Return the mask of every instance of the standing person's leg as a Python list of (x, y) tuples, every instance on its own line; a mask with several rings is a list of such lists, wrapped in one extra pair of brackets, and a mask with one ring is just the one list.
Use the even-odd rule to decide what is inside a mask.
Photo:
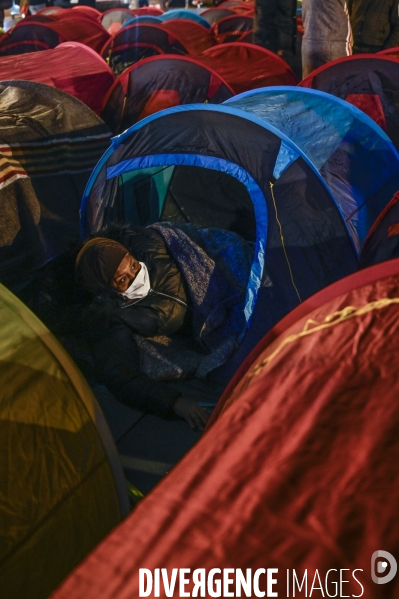
[(255, 7), (253, 39), (254, 43), (264, 47), (277, 54), (292, 66), (294, 62), (296, 34), (296, 0), (256, 0)]
[(324, 44), (317, 40), (310, 39), (304, 36), (302, 42), (302, 78), (305, 78), (309, 74), (321, 66), (328, 62), (328, 53)]
[(302, 58), (302, 78), (304, 78), (311, 72), (323, 64), (324, 57), (319, 55), (320, 51), (323, 52), (323, 42), (318, 41), (317, 36), (320, 35), (318, 26), (314, 32), (315, 27), (314, 23), (317, 22), (317, 17), (320, 7), (311, 0), (302, 0), (302, 15), (304, 30), (304, 34), (302, 40), (301, 54)]
[(331, 61), (352, 54), (352, 35), (346, 3), (339, 0), (327, 4), (319, 0), (303, 0), (302, 9), (303, 22), (305, 31), (302, 42), (302, 63), (303, 77), (323, 65)]
[(255, 44), (262, 46), (275, 53), (279, 50), (279, 33), (277, 28), (276, 19), (277, 8), (278, 0), (256, 0), (255, 5), (254, 23), (253, 40)]
[(78, 5), (82, 5), (89, 6), (93, 8), (96, 8), (96, 0), (78, 0)]
[(3, 29), (4, 27), (4, 20), (5, 14), (4, 9), (1, 9), (0, 7), (0, 28)]
[(279, 0), (277, 7), (276, 18), (276, 24), (279, 35), (278, 45), (279, 45), (278, 55), (284, 59), (293, 68), (295, 61), (297, 28), (296, 23), (296, 12), (297, 0)]

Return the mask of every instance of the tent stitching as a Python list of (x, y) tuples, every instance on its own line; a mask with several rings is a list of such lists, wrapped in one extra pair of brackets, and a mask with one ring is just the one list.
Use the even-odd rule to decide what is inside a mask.
[[(373, 311), (382, 309), (393, 304), (399, 304), (399, 298), (386, 298), (365, 304), (365, 306), (358, 308), (352, 306), (348, 306), (327, 316), (322, 324), (312, 319), (307, 320), (302, 331), (296, 334), (290, 335), (284, 339), (280, 345), (267, 357), (259, 364), (255, 366), (249, 375), (249, 378), (256, 376), (262, 372), (283, 349), (287, 345), (301, 338), (334, 326), (353, 318), (360, 316)], [(308, 328), (312, 325), (316, 325), (311, 328)]]

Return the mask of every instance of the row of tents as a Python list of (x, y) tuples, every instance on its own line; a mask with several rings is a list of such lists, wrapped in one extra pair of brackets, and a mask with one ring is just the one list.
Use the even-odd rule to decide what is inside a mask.
[[(50, 15), (36, 16), (21, 22), (0, 43), (0, 76), (4, 81), (13, 78), (34, 80), (54, 85), (80, 98), (105, 120), (115, 134), (134, 124), (141, 117), (169, 106), (200, 101), (221, 102), (227, 96), (212, 93), (218, 85), (229, 88), (236, 94), (256, 88), (272, 85), (294, 85), (298, 83), (297, 77), (286, 63), (276, 55), (258, 46), (242, 41), (214, 45), (209, 36), (209, 30), (196, 21), (202, 16), (187, 10), (171, 11), (164, 14), (173, 16), (157, 24), (139, 21), (143, 19), (160, 19), (154, 15), (134, 17), (135, 23), (129, 25), (129, 20), (115, 35), (110, 36), (98, 21), (89, 17), (72, 18), (74, 14), (86, 14), (72, 9), (51, 9)], [(398, 57), (393, 49), (374, 55), (356, 55), (329, 63), (308, 76), (300, 85), (327, 92), (346, 100), (362, 109), (384, 129), (398, 147)], [(52, 46), (41, 39), (28, 39), (31, 28), (46, 28), (58, 43), (53, 50), (43, 50)], [(42, 49), (46, 54), (2, 56), (2, 44), (12, 52), (29, 49)], [(60, 27), (75, 31), (75, 36), (65, 33), (66, 43), (60, 35)], [(105, 13), (104, 18), (115, 13), (133, 15), (127, 9)], [(168, 62), (144, 62), (149, 57), (165, 60), (167, 55)], [(83, 18), (86, 22), (76, 29), (75, 22)], [(47, 23), (40, 20), (54, 19), (53, 10), (58, 19)], [(205, 91), (203, 83), (207, 78), (210, 82)], [(223, 10), (218, 7), (203, 14)], [(86, 38), (79, 37), (82, 30), (86, 31)], [(197, 20), (188, 19), (185, 13), (192, 15)], [(17, 41), (17, 35), (22, 35), (21, 44)], [(220, 83), (211, 83), (216, 76)], [(111, 71), (120, 77), (116, 81)], [(98, 28), (102, 29), (100, 43)], [(193, 61), (199, 64), (195, 69)]]
[[(113, 442), (103, 416), (89, 387), (67, 354), (50, 333), (24, 305), (4, 287), (0, 286), (0, 342), (2, 396), (0, 404), (1, 441), (3, 448), (0, 521), (1, 525), (0, 579), (2, 592), (9, 599), (25, 597), (46, 598), (66, 576), (103, 537), (129, 513), (126, 485)], [(111, 132), (99, 117), (105, 92), (110, 89), (115, 79), (114, 74), (90, 45), (70, 40), (47, 51), (13, 56), (3, 58), (0, 91), (1, 151), (2, 176), (0, 182), (3, 215), (0, 227), (1, 280), (20, 293), (30, 276), (48, 261), (65, 250), (78, 235), (80, 201), (90, 173), (110, 143)], [(201, 73), (208, 96), (222, 102), (234, 93), (209, 69), (202, 67)], [(199, 101), (205, 101), (205, 91), (199, 94)], [(17, 71), (22, 81), (13, 80)], [(192, 60), (193, 68), (201, 68)]]
[[(112, 112), (114, 122), (122, 112), (122, 106), (115, 108), (115, 98), (121, 95), (118, 90), (122, 89), (121, 102), (126, 104), (125, 108), (137, 113), (132, 122), (129, 117), (111, 128), (116, 133), (134, 123), (141, 112), (136, 104), (142, 97), (144, 104), (155, 94), (167, 96), (168, 91), (171, 99), (160, 103), (162, 108), (178, 104), (206, 101), (216, 103), (228, 98), (225, 94), (217, 95), (217, 90), (220, 85), (231, 94), (269, 85), (295, 85), (298, 81), (291, 69), (282, 59), (265, 49), (251, 44), (241, 43), (222, 44), (208, 49), (199, 56), (194, 58), (188, 55), (171, 54), (167, 34), (161, 31), (167, 52), (140, 61), (131, 65), (117, 78), (103, 59), (88, 47), (76, 41), (63, 43), (52, 49), (39, 52), (9, 56), (0, 56), (0, 79), (5, 80), (16, 79), (36, 81), (57, 87), (80, 99), (101, 116)], [(205, 79), (210, 80), (205, 94), (200, 92)]]
[[(262, 76), (275, 86), (288, 77), (272, 69), (285, 62), (266, 51), (251, 44), (234, 43), (221, 45), (204, 53), (209, 57), (209, 65), (187, 57), (164, 55), (143, 60), (129, 68), (117, 80), (98, 54), (78, 42), (69, 42), (46, 52), (46, 61), (42, 52), (24, 55), (0, 59), (0, 76), (5, 82), (17, 69), (23, 79), (39, 80), (69, 92), (84, 102), (103, 118), (107, 126), (69, 94), (63, 100), (65, 113), (71, 112), (63, 127), (56, 120), (54, 128), (51, 119), (41, 131), (35, 124), (30, 134), (38, 146), (50, 147), (57, 142), (62, 128), (62, 135), (76, 137), (75, 147), (81, 146), (86, 158), (77, 165), (77, 154), (68, 153), (66, 163), (50, 161), (46, 164), (43, 156), (40, 169), (30, 167), (29, 149), (13, 150), (13, 159), (19, 162), (19, 169), (25, 169), (34, 184), (39, 200), (47, 210), (49, 228), (45, 236), (39, 234), (37, 243), (29, 243), (29, 252), (34, 254), (44, 243), (48, 248), (38, 260), (34, 259), (32, 263), (37, 265), (62, 251), (66, 242), (77, 229), (77, 208), (89, 174), (106, 148), (111, 135), (120, 133), (144, 118), (164, 108), (201, 102), (207, 107), (231, 100), (237, 100), (241, 109), (243, 102), (233, 95), (244, 88), (244, 92), (259, 84), (259, 78), (247, 68), (251, 62), (258, 69), (272, 65)], [(338, 60), (311, 74), (297, 89), (313, 89), (313, 98), (319, 98), (316, 92), (320, 89), (363, 109), (386, 132), (397, 148), (399, 147), (399, 106), (397, 101), (398, 57), (369, 55)], [(30, 92), (17, 92), (10, 105), (9, 93), (5, 88), (2, 97), (5, 120), (22, 111), (28, 115), (32, 111), (40, 121), (35, 105), (46, 97), (45, 104), (51, 106), (66, 95), (57, 89), (51, 90), (45, 85), (26, 81), (12, 84), (11, 88), (26, 89)], [(73, 173), (73, 178), (78, 177), (78, 172), (84, 172), (80, 183), (75, 182), (69, 186), (73, 200), (61, 203), (59, 197), (49, 192), (52, 188), (48, 181), (39, 188), (36, 172), (43, 183), (50, 172), (54, 179), (58, 176), (56, 164), (59, 172)], [(20, 224), (5, 228), (9, 231), (2, 241), (2, 250), (8, 258), (2, 268), (3, 274), (8, 271), (7, 260), (11, 263), (14, 250), (9, 244), (20, 230)], [(346, 176), (355, 190), (363, 188), (370, 174), (365, 161), (362, 168), (352, 170)], [(20, 122), (17, 127), (9, 128), (3, 142), (12, 148), (19, 148)], [(303, 116), (300, 111), (294, 117), (305, 122), (310, 118), (312, 101), (307, 100)], [(251, 101), (254, 114), (260, 116), (263, 109), (257, 106), (257, 94)], [(324, 135), (334, 136), (334, 125), (331, 131), (319, 130), (321, 147), (324, 143)], [(385, 200), (386, 204), (396, 190), (389, 186)], [(90, 152), (83, 150), (92, 136)], [(305, 148), (305, 153), (311, 152), (312, 139)], [(269, 110), (267, 117), (273, 122), (274, 117)], [(75, 116), (78, 112), (85, 115), (80, 120)], [(279, 121), (284, 122), (284, 111)], [(21, 97), (26, 93), (26, 103)], [(287, 105), (294, 106), (290, 99)], [(82, 131), (87, 136), (82, 140)], [(379, 215), (374, 211), (373, 219)]]
[[(292, 156), (298, 156), (298, 149), (303, 151), (336, 200), (341, 203), (341, 211), (356, 230), (354, 245), (359, 253), (369, 230), (376, 218), (397, 190), (395, 177), (396, 151), (393, 145), (371, 119), (364, 119), (364, 114), (358, 110), (351, 111), (350, 104), (341, 101), (334, 96), (303, 88), (269, 88), (261, 92), (253, 91), (237, 96), (211, 72), (205, 71), (202, 88), (203, 97), (212, 93), (224, 101), (223, 106), (205, 104), (192, 107), (190, 105), (169, 109), (163, 114), (171, 138), (168, 147), (178, 146), (185, 149), (184, 155), (192, 153), (189, 142), (177, 141), (178, 127), (169, 124), (192, 112), (195, 119), (211, 118), (211, 114), (221, 114), (220, 123), (230, 118), (231, 109), (239, 109), (241, 119), (256, 118), (279, 131), (279, 139), (286, 134), (293, 146)], [(17, 180), (7, 178), (15, 186), (20, 185), (24, 175), (36, 190), (26, 192), (27, 222), (32, 218), (34, 223), (24, 228), (33, 236), (38, 223), (34, 222), (41, 203), (44, 231), (36, 234), (36, 241), (28, 244), (30, 257), (26, 264), (38, 264), (62, 252), (66, 242), (77, 230), (78, 207), (88, 176), (109, 143), (111, 132), (90, 110), (73, 97), (53, 88), (33, 82), (4, 82), (1, 98), (3, 123), (15, 120), (14, 114), (34, 115), (33, 121), (26, 118), (23, 132), (19, 121), (12, 127), (7, 127), (7, 137), (3, 132), (4, 153), (11, 153), (21, 172)], [(135, 106), (126, 102), (122, 85), (118, 88), (119, 100), (110, 111), (109, 121), (124, 108), (127, 116), (136, 109), (135, 121), (151, 112), (147, 98), (154, 98), (153, 90), (149, 89), (146, 98), (141, 92), (138, 80), (136, 95), (142, 103)], [(241, 164), (245, 157), (242, 143), (239, 139), (239, 120), (234, 128), (226, 122), (226, 131), (217, 133), (226, 137), (223, 151), (219, 151), (220, 158), (231, 151), (238, 154), (233, 162)], [(6, 225), (2, 248), (12, 265), (14, 249), (10, 242), (23, 234), (21, 224), (25, 220), (19, 215), (12, 226)], [(70, 200), (61, 200), (52, 192), (51, 179), (55, 182), (62, 173), (72, 178)], [(135, 126), (115, 139), (111, 147), (117, 156), (124, 144), (124, 140), (134, 136)], [(86, 231), (93, 232), (93, 226), (104, 224), (102, 215), (93, 217), (82, 211)], [(328, 119), (319, 119), (323, 102), (332, 111)], [(357, 206), (369, 212), (365, 224), (359, 221)], [(63, 116), (56, 119), (45, 107), (56, 106)], [(140, 150), (140, 156), (157, 154), (150, 144), (146, 151)], [(142, 68), (157, 67), (158, 59), (143, 63)], [(215, 152), (206, 149), (215, 140), (209, 139), (201, 153), (211, 155)], [(382, 146), (369, 147), (369, 140), (374, 137)], [(88, 210), (92, 210), (91, 205), (100, 206), (95, 198), (87, 202)], [(349, 157), (345, 168), (341, 158), (342, 151)], [(274, 166), (267, 178), (267, 186), (275, 175)], [(260, 171), (265, 178), (265, 169), (262, 167), (255, 180), (260, 181)], [(150, 116), (148, 123), (158, 123), (159, 113), (156, 119)], [(317, 130), (307, 129), (312, 122), (317, 123)], [(2, 268), (4, 277), (8, 261), (4, 259)], [(101, 195), (101, 206), (106, 205), (106, 197)], [(33, 259), (36, 247), (41, 258)], [(15, 204), (13, 193), (10, 198), (10, 206)], [(120, 123), (115, 123), (113, 129), (121, 129)], [(42, 147), (40, 161), (36, 151)], [(39, 201), (31, 200), (35, 192)], [(316, 130), (320, 142), (315, 143)], [(44, 244), (47, 249), (42, 254), (41, 249)], [(373, 200), (374, 206), (372, 210), (369, 198)], [(196, 63), (187, 63), (195, 69)], [(125, 88), (131, 83), (125, 79)], [(316, 290), (314, 284), (308, 293)], [(64, 193), (69, 189), (65, 183)], [(144, 126), (141, 120), (139, 130)], [(290, 119), (285, 118), (289, 111)], [(42, 113), (36, 108), (40, 105)]]

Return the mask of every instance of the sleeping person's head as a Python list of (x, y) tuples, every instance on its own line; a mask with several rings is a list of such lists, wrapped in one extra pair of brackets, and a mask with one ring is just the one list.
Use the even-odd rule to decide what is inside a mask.
[(149, 277), (146, 265), (132, 256), (126, 247), (116, 241), (106, 238), (98, 237), (90, 240), (81, 248), (75, 263), (75, 269), (76, 277), (86, 290), (95, 295), (108, 291), (115, 291), (130, 299), (143, 297), (148, 294), (150, 287)]

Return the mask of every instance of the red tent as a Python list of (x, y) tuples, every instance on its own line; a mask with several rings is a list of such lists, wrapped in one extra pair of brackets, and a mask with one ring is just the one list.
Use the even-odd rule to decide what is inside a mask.
[(241, 34), (237, 41), (247, 43), (253, 43), (253, 29), (251, 29)]
[(218, 8), (211, 8), (204, 11), (200, 13), (200, 16), (206, 20), (210, 25), (224, 18), (229, 16), (233, 16), (236, 14), (233, 8), (222, 8), (216, 7)]
[(84, 5), (74, 5), (72, 8), (77, 11), (83, 13), (83, 14), (92, 18), (95, 20), (99, 21), (101, 17), (101, 12), (94, 8), (90, 6)]
[(159, 25), (177, 37), (184, 45), (190, 54), (197, 55), (211, 47), (214, 46), (215, 42), (211, 35), (210, 30), (205, 28), (200, 24), (190, 20), (182, 19), (171, 19), (159, 24)]
[[(75, 11), (74, 16), (76, 17), (81, 12), (84, 16), (89, 17), (97, 21), (98, 21), (102, 13), (94, 8), (90, 6), (84, 5), (75, 5), (72, 7)], [(54, 6), (49, 6), (40, 10), (32, 16), (42, 15), (47, 16), (51, 16), (61, 12), (69, 12), (71, 9)]]
[(146, 23), (144, 24), (138, 24), (128, 25), (112, 36), (102, 49), (101, 54), (108, 63), (116, 75), (118, 76), (128, 67), (142, 59), (159, 54), (177, 54), (182, 55), (188, 53), (185, 47), (174, 35), (170, 34), (161, 26)]
[(240, 14), (249, 16), (253, 16), (254, 12), (254, 8), (255, 7), (251, 6), (248, 7), (244, 5), (245, 6), (232, 6), (228, 8), (232, 10), (237, 14)]
[(218, 45), (205, 51), (197, 58), (212, 68), (229, 84), (236, 94), (252, 89), (274, 85), (296, 85), (297, 79), (294, 73), (287, 63), (275, 54), (262, 47), (252, 44), (237, 42)]
[(30, 53), (46, 50), (54, 48), (67, 40), (62, 35), (51, 28), (48, 23), (35, 22), (31, 22), (27, 19), (24, 19), (5, 34), (0, 37), (0, 56), (19, 55), (17, 54)]
[(382, 212), (370, 230), (360, 256), (360, 264), (362, 267), (381, 262), (393, 258), (399, 257), (399, 190)]
[(371, 117), (381, 128), (385, 130), (398, 149), (399, 147), (399, 57), (376, 54), (359, 54), (332, 61), (310, 73), (299, 85), (320, 90), (337, 96), (358, 107)]
[(234, 15), (223, 18), (212, 25), (212, 35), (218, 43), (226, 43), (235, 41), (242, 36), (243, 32), (247, 32), (253, 29), (253, 20), (252, 16), (240, 15)]
[[(48, 37), (51, 37), (51, 32), (55, 35), (59, 36), (60, 42), (65, 41), (76, 41), (84, 44), (99, 52), (110, 37), (107, 31), (97, 22), (90, 17), (73, 10), (63, 9), (49, 15), (34, 15), (18, 22), (0, 41), (0, 50), (6, 42), (9, 46), (9, 39), (20, 37), (23, 35), (25, 40), (36, 39), (40, 36), (40, 40), (46, 42)], [(19, 31), (22, 27), (24, 30), (23, 34)], [(58, 44), (42, 48), (54, 47)], [(50, 33), (46, 34), (46, 28)], [(38, 32), (40, 28), (40, 35)]]
[(44, 83), (66, 92), (79, 99), (92, 109), (96, 114), (100, 114), (104, 98), (116, 78), (103, 59), (89, 47), (77, 42), (66, 42), (53, 49), (42, 52), (0, 57), (0, 81), (15, 79), (33, 81)]
[[(50, 16), (54, 15), (59, 12), (66, 10), (68, 10), (61, 7), (55, 6), (48, 6), (38, 11), (34, 16)], [(25, 17), (28, 18), (30, 17)]]
[[(314, 308), (305, 314), (301, 305), (292, 314), (292, 325), (260, 351), (234, 390), (235, 400), (197, 444), (121, 525), (108, 536), (59, 588), (51, 599), (125, 599), (139, 596), (140, 569), (146, 568), (155, 576), (155, 568), (164, 568), (170, 581), (173, 568), (187, 568), (185, 592), (191, 593), (193, 569), (205, 569), (196, 573), (198, 583), (208, 580), (211, 589), (218, 591), (209, 575), (211, 569), (232, 568), (227, 572), (213, 571), (223, 591), (214, 596), (235, 596), (235, 569), (240, 569), (244, 578), (255, 582), (247, 597), (269, 590), (268, 596), (291, 597), (362, 596), (375, 599), (392, 599), (399, 596), (399, 576), (388, 582), (381, 566), (374, 573), (384, 584), (373, 583), (370, 573), (371, 559), (380, 548), (396, 557), (399, 552), (399, 529), (397, 525), (399, 442), (398, 438), (399, 416), (397, 358), (399, 350), (399, 260), (349, 276), (313, 298)], [(159, 596), (166, 597), (162, 574)], [(178, 595), (179, 571), (174, 596)]]
[(219, 75), (201, 63), (191, 58), (173, 55), (161, 55), (142, 60), (125, 70), (118, 78), (108, 93), (101, 116), (114, 134), (118, 134), (146, 116), (172, 106), (193, 103), (222, 103), (235, 94)]
[(381, 51), (377, 53), (379, 57), (381, 55), (384, 56), (390, 56), (399, 57), (399, 47), (392, 47), (394, 48), (389, 48)]
[(81, 12), (70, 9), (58, 12), (51, 16), (54, 22), (49, 27), (63, 35), (69, 41), (75, 41), (80, 42), (92, 48), (98, 53), (110, 37), (108, 33), (102, 26), (102, 25), (91, 17)]
[[(213, 412), (208, 427), (217, 420), (235, 401), (242, 389), (242, 383), (251, 366), (258, 360), (263, 351), (272, 346), (276, 340), (287, 333), (297, 322), (311, 318), (311, 314), (332, 300), (348, 293), (366, 284), (373, 284), (377, 285), (379, 280), (392, 275), (399, 275), (399, 259), (365, 269), (345, 277), (333, 284), (328, 286), (310, 297), (299, 305), (278, 322), (262, 339), (244, 361), (230, 382)], [(375, 226), (370, 230), (371, 236), (381, 220), (378, 219)], [(387, 213), (386, 209), (383, 214)]]
[(147, 6), (149, 7), (142, 7), (134, 9), (132, 9), (133, 14), (136, 16), (142, 16), (146, 15), (157, 16), (164, 14), (163, 10), (160, 9), (152, 6)]
[(226, 9), (234, 11), (237, 14), (245, 14), (252, 15), (254, 12), (254, 5), (253, 3), (238, 1), (232, 1), (226, 0), (225, 2), (218, 4), (217, 8), (225, 10)]
[(122, 26), (125, 23), (130, 20), (135, 16), (133, 12), (129, 9), (125, 8), (115, 8), (105, 11), (100, 18), (100, 21), (103, 27), (112, 35), (116, 33)]

